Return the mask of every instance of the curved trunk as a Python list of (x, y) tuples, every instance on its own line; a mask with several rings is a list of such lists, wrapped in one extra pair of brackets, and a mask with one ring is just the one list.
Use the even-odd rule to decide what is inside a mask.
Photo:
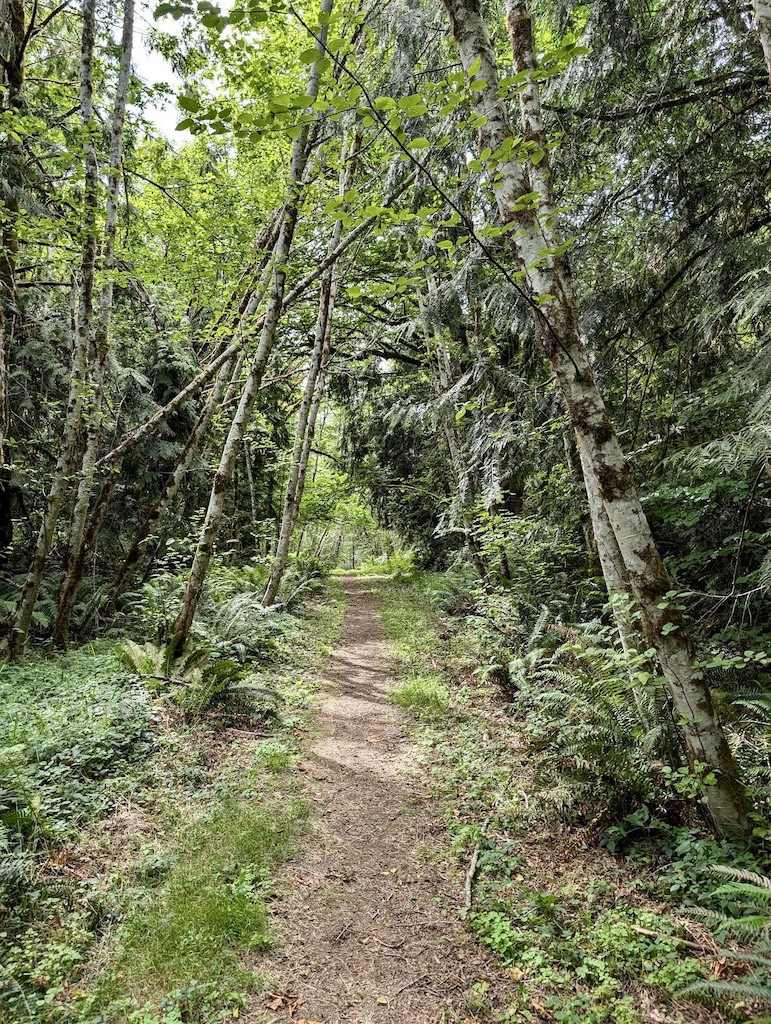
[[(532, 190), (528, 170), (513, 158), (500, 161), (493, 187), (501, 220), (517, 225), (512, 245), (535, 310), (537, 331), (551, 364), (573, 425), (585, 478), (594, 477), (640, 611), (645, 636), (657, 654), (680, 722), (692, 766), (699, 764), (716, 775), (717, 784), (705, 787), (705, 795), (717, 832), (726, 833), (747, 829), (747, 799), (703, 674), (695, 665), (694, 645), (684, 619), (666, 596), (673, 587), (639, 500), (638, 493), (598, 387), (580, 332), (569, 276), (564, 258), (553, 253), (556, 238), (546, 239), (539, 220), (550, 217), (542, 201), (538, 217), (523, 197)], [(477, 0), (444, 0), (464, 69), (485, 85), (471, 95), (477, 113), (486, 119), (480, 130), (480, 147), (496, 152), (514, 135), (504, 103), (499, 100), (496, 59)], [(521, 17), (522, 3), (508, 2), (509, 21)], [(522, 52), (514, 55), (519, 67), (526, 68)], [(534, 67), (535, 55), (527, 59)]]

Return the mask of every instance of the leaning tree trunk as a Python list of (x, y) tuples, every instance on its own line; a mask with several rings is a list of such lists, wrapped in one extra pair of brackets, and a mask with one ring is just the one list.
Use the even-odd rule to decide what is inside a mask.
[[(242, 439), (249, 423), (262, 376), (273, 348), (284, 301), (286, 262), (291, 249), (302, 196), (302, 180), (310, 149), (310, 131), (306, 122), (293, 144), (289, 173), (289, 185), (280, 232), (273, 252), (272, 283), (260, 339), (239, 404), (223, 447), (219, 465), (215, 475), (203, 527), (199, 538), (189, 579), (179, 611), (171, 631), (184, 643), (189, 633), (200, 598), (224, 512), (226, 495), (230, 485)], [(321, 0), (321, 24), (317, 32), (322, 42), (326, 40), (329, 16), (332, 9), (332, 0)], [(309, 96), (318, 96), (320, 77), (319, 62), (312, 63), (307, 92)]]
[[(315, 424), (323, 395), (328, 362), (330, 357), (332, 320), (338, 287), (337, 264), (332, 264), (325, 272), (321, 280), (319, 306), (314, 332), (314, 343), (298, 416), (283, 507), (282, 518), (269, 577), (262, 603), (268, 607), (275, 602), (286, 567), (293, 535), (299, 515), (312, 442), (315, 434)], [(350, 157), (346, 159), (345, 145), (341, 154), (342, 167), (340, 172), (339, 195), (344, 197), (353, 184), (357, 163), (358, 139), (354, 139)], [(338, 219), (334, 224), (328, 248), (328, 254), (335, 252), (342, 238), (342, 220)]]
[(112, 582), (106, 599), (100, 610), (102, 616), (109, 617), (115, 609), (117, 601), (127, 588), (141, 561), (149, 540), (171, 505), (220, 404), (227, 382), (231, 375), (231, 364), (226, 364), (220, 370), (210, 394), (193, 427), (173, 468), (166, 478), (160, 493), (140, 524), (120, 567)]
[(119, 189), (122, 176), (124, 129), (131, 70), (134, 18), (134, 0), (124, 0), (124, 9), (119, 69), (112, 120), (105, 224), (101, 265), (106, 278), (100, 294), (98, 320), (94, 334), (95, 365), (92, 376), (91, 405), (76, 497), (72, 516), (65, 560), (63, 581), (59, 593), (56, 617), (53, 630), (53, 641), (56, 646), (64, 646), (68, 638), (77, 592), (85, 567), (87, 549), (83, 542), (93, 488), (98, 447), (102, 429), (102, 408), (108, 368), (110, 330), (114, 295), (115, 246), (119, 209)]
[[(571, 418), (585, 477), (593, 473), (635, 596), (648, 642), (656, 650), (683, 732), (691, 764), (715, 773), (717, 784), (705, 787), (705, 798), (718, 833), (738, 832), (747, 828), (747, 799), (702, 671), (695, 667), (694, 643), (682, 616), (667, 596), (673, 587), (639, 500), (638, 493), (597, 384), (581, 335), (566, 260), (553, 252), (556, 238), (546, 239), (539, 222), (553, 219), (542, 198), (537, 216), (525, 196), (532, 191), (528, 171), (516, 158), (503, 156), (496, 167), (493, 186), (499, 214), (505, 224), (515, 224), (513, 246), (535, 313), (537, 330)], [(515, 137), (504, 101), (500, 101), (496, 59), (477, 0), (444, 0), (464, 70), (480, 84), (471, 94), (476, 113), (485, 119), (480, 131), (480, 148), (496, 154)], [(517, 69), (535, 66), (531, 33), (517, 31), (528, 12), (524, 0), (507, 0), (507, 17), (520, 49), (514, 55)]]
[[(26, 579), (21, 591), (7, 647), (9, 658), (20, 657), (25, 648), (37, 598), (41, 586), (59, 515), (69, 489), (69, 479), (78, 451), (88, 353), (88, 337), (81, 320), (90, 315), (88, 303), (83, 306), (83, 280), (80, 291), (80, 312), (73, 315), (73, 349), (70, 370), (70, 384), (61, 443), (51, 485), (44, 504), (41, 521)], [(84, 132), (91, 140), (93, 129), (93, 57), (95, 33), (95, 0), (84, 0), (81, 57), (80, 109)], [(85, 279), (91, 269), (90, 258), (90, 242), (93, 231), (88, 228), (95, 193), (92, 188), (93, 166), (90, 141), (87, 145), (84, 198), (86, 205), (84, 216), (87, 234), (85, 240), (82, 271)]]
[[(155, 434), (184, 403), (203, 389), (215, 376), (221, 367), (243, 348), (247, 340), (244, 336), (235, 341), (217, 348), (207, 365), (202, 368), (195, 378), (165, 405), (154, 413), (146, 420), (132, 429), (114, 448), (99, 459), (96, 465), (97, 470), (123, 459), (146, 438)], [(282, 308), (287, 308), (307, 291), (323, 274), (325, 270), (339, 259), (345, 251), (366, 234), (380, 217), (376, 214), (367, 218), (351, 230), (341, 241), (335, 252), (330, 254), (297, 282), (285, 297)], [(388, 201), (392, 201), (403, 192), (418, 178), (418, 171), (413, 171), (394, 188)], [(252, 325), (253, 330), (262, 329), (267, 314), (261, 314)]]

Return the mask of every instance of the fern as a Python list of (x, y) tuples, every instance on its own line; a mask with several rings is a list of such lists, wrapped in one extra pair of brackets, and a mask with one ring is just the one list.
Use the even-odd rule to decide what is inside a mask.
[[(526, 651), (509, 666), (519, 688), (511, 706), (522, 715), (523, 731), (535, 755), (535, 783), (541, 790), (540, 806), (570, 817), (623, 814), (644, 803), (661, 801), (663, 787), (662, 767), (676, 752), (672, 722), (660, 688), (654, 684), (641, 685), (635, 679), (636, 661), (614, 644), (614, 633), (595, 623), (581, 630), (559, 628), (567, 640), (551, 652), (537, 647)], [(539, 644), (545, 630), (541, 615), (527, 643)]]
[[(714, 892), (713, 896), (732, 897), (738, 912), (732, 917), (700, 909), (696, 914), (712, 923), (718, 933), (738, 938), (750, 944), (749, 950), (720, 950), (721, 957), (750, 965), (754, 969), (743, 978), (726, 980), (709, 979), (697, 982), (687, 987), (682, 994), (714, 1006), (729, 1006), (746, 1011), (748, 1003), (761, 1007), (771, 1008), (771, 910), (768, 905), (771, 900), (771, 878), (749, 870), (722, 865), (714, 865), (712, 871), (728, 876), (730, 880)], [(771, 1021), (771, 1016), (759, 1017), (753, 1016), (753, 1020)]]

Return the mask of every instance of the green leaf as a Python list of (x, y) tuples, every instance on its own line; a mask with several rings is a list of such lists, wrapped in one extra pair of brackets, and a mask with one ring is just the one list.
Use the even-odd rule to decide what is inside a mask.
[(315, 48), (309, 48), (301, 52), (299, 59), (304, 64), (311, 64), (322, 58), (322, 52)]

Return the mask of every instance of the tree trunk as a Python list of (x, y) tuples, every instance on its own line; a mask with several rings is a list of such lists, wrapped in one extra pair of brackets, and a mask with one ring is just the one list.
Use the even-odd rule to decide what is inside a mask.
[[(268, 360), (272, 351), (283, 306), (286, 274), (286, 262), (291, 248), (302, 195), (302, 180), (310, 149), (309, 130), (307, 123), (293, 143), (289, 172), (289, 184), (282, 223), (273, 254), (272, 283), (260, 339), (239, 404), (223, 447), (221, 458), (214, 480), (206, 515), (196, 550), (188, 584), (172, 631), (183, 644), (189, 633), (200, 598), (222, 519), (226, 495), (233, 473), (240, 445), (250, 419), (259, 386)], [(306, 92), (310, 96), (318, 96), (320, 76), (318, 62), (313, 62)], [(323, 42), (326, 38), (328, 17), (332, 8), (332, 0), (322, 0), (321, 11), (325, 24), (318, 26), (318, 36)]]
[(102, 616), (107, 617), (113, 613), (117, 602), (126, 589), (138, 567), (147, 546), (148, 539), (152, 536), (171, 504), (196, 454), (221, 401), (230, 373), (230, 363), (221, 368), (211, 392), (171, 472), (166, 478), (160, 493), (134, 535), (131, 545), (111, 585), (106, 599), (100, 611)]
[[(328, 364), (330, 359), (332, 322), (338, 287), (337, 264), (332, 264), (322, 276), (318, 312), (314, 332), (314, 344), (298, 416), (280, 527), (269, 578), (263, 598), (263, 604), (267, 607), (275, 602), (286, 567), (292, 539), (300, 510), (311, 447), (315, 433), (315, 425), (323, 395)], [(346, 159), (345, 145), (341, 154), (342, 167), (340, 173), (339, 194), (342, 198), (352, 186), (356, 170), (359, 141), (355, 138), (350, 158)], [(342, 220), (337, 220), (334, 225), (328, 248), (328, 255), (336, 250), (342, 237)]]
[[(41, 521), (26, 579), (21, 591), (7, 647), (9, 657), (16, 658), (22, 655), (25, 648), (37, 598), (52, 545), (57, 522), (69, 488), (69, 478), (78, 452), (88, 352), (87, 331), (83, 330), (82, 315), (89, 316), (88, 305), (83, 306), (83, 290), (81, 287), (79, 304), (73, 301), (73, 348), (70, 371), (70, 384), (61, 443), (51, 485), (44, 504)], [(92, 129), (93, 109), (93, 53), (95, 33), (95, 0), (84, 0), (81, 48), (81, 76), (80, 107), (84, 130), (90, 133)], [(86, 158), (85, 216), (87, 225), (90, 214), (92, 165), (89, 146)], [(90, 266), (89, 232), (84, 247), (83, 270), (86, 277)], [(75, 292), (75, 282), (73, 282), (73, 299)], [(80, 316), (76, 311), (81, 304)]]
[[(221, 366), (242, 349), (245, 339), (241, 339), (218, 348), (212, 356), (210, 362), (198, 373), (196, 377), (165, 405), (146, 420), (131, 430), (114, 448), (99, 459), (96, 464), (97, 469), (107, 466), (116, 461), (124, 458), (147, 437), (153, 434), (188, 400), (204, 388), (215, 376)], [(287, 308), (307, 291), (323, 274), (326, 269), (338, 260), (349, 247), (363, 236), (379, 219), (379, 215), (373, 215), (351, 230), (341, 241), (334, 253), (330, 254), (297, 282), (285, 297), (282, 308)], [(409, 174), (392, 191), (388, 201), (393, 201), (416, 181), (418, 174), (417, 170)], [(265, 322), (265, 314), (261, 314), (252, 325), (253, 330), (261, 329)]]
[(87, 554), (83, 541), (93, 487), (98, 447), (102, 429), (102, 407), (107, 376), (110, 329), (114, 294), (115, 246), (119, 209), (119, 189), (122, 173), (124, 126), (131, 69), (134, 17), (134, 0), (124, 0), (124, 10), (119, 69), (112, 120), (107, 191), (106, 215), (102, 253), (102, 271), (107, 276), (100, 295), (98, 320), (94, 334), (95, 365), (92, 376), (91, 405), (76, 497), (71, 522), (62, 585), (60, 589), (52, 638), (55, 646), (64, 647), (67, 641), (78, 588), (84, 571)]
[(754, 0), (753, 5), (753, 10), (756, 28), (761, 44), (769, 77), (769, 84), (771, 87), (771, 4), (766, 0)]
[[(747, 828), (747, 799), (703, 674), (694, 666), (694, 644), (682, 616), (667, 597), (673, 585), (649, 528), (629, 469), (604, 404), (581, 335), (565, 258), (553, 253), (556, 238), (546, 239), (538, 221), (550, 214), (543, 200), (537, 217), (524, 196), (532, 190), (527, 169), (517, 160), (505, 156), (498, 164), (493, 186), (498, 210), (504, 224), (515, 223), (514, 249), (535, 311), (537, 332), (549, 359), (572, 422), (585, 478), (593, 474), (641, 613), (643, 629), (650, 645), (656, 650), (684, 734), (690, 762), (716, 774), (717, 784), (705, 787), (705, 795), (715, 826), (722, 835)], [(476, 113), (486, 119), (480, 130), (480, 147), (496, 153), (514, 135), (504, 102), (499, 100), (496, 59), (477, 0), (444, 0), (464, 69), (485, 85), (471, 94)], [(532, 33), (519, 32), (524, 0), (507, 0), (508, 22), (518, 33), (519, 52), (514, 54), (517, 71), (535, 65), (534, 54), (523, 53), (522, 47), (532, 49)]]
[[(19, 244), (17, 231), (19, 204), (14, 194), (14, 186), (18, 185), (23, 175), (24, 157), (22, 145), (12, 132), (7, 132), (4, 140), (10, 188), (5, 189), (0, 246), (0, 549), (8, 548), (13, 538), (13, 526), (11, 506), (11, 470), (8, 460), (7, 443), (10, 426), (9, 373), (10, 353), (18, 318), (18, 296), (16, 282), (16, 269)], [(0, 113), (19, 115), (23, 114), (24, 62), (27, 35), (23, 0), (7, 0), (2, 6), (3, 18), (0, 27), (2, 42), (0, 51), (3, 93), (0, 103)]]

